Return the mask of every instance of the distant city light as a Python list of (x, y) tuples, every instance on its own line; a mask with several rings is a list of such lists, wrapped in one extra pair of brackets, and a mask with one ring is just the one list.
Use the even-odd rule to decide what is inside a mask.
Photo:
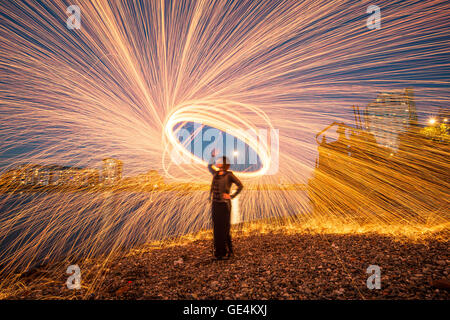
[(430, 118), (428, 121), (428, 122), (430, 125), (434, 125), (436, 123), (436, 119), (434, 118)]

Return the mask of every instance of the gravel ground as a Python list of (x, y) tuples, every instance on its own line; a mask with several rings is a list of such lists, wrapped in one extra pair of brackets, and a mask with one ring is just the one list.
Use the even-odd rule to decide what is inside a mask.
[[(68, 290), (65, 284), (66, 279), (65, 268), (50, 267), (38, 269), (23, 276), (20, 281), (27, 289), (15, 293), (8, 299), (31, 299), (54, 298), (81, 299), (310, 299), (449, 299), (449, 242), (432, 240), (422, 243), (400, 242), (388, 237), (373, 234), (357, 235), (331, 235), (274, 233), (234, 237), (235, 256), (231, 260), (217, 261), (212, 259), (212, 240), (200, 240), (177, 246), (165, 246), (157, 249), (136, 251), (108, 262), (104, 273), (98, 277), (98, 287), (92, 292), (88, 291), (86, 283), (92, 282), (92, 273), (86, 272), (101, 269), (95, 261), (80, 262), (83, 288), (79, 290)], [(365, 272), (369, 265), (378, 265), (381, 269), (381, 289), (369, 290), (365, 284), (369, 275)]]

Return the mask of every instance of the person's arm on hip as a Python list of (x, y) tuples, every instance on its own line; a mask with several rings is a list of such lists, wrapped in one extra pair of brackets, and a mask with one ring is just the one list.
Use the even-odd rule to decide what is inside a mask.
[(242, 190), (243, 189), (243, 185), (239, 179), (232, 173), (231, 174), (231, 178), (233, 183), (237, 186), (237, 190), (231, 195), (230, 196), (231, 199), (235, 198)]

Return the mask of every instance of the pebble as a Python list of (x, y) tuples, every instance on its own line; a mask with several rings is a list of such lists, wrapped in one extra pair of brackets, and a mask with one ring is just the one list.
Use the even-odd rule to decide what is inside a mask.
[[(435, 299), (450, 300), (450, 294), (445, 285), (448, 280), (448, 271), (444, 268), (449, 260), (448, 241), (429, 240), (426, 244), (395, 241), (391, 238), (374, 234), (364, 235), (334, 235), (270, 233), (233, 237), (235, 255), (231, 260), (215, 261), (211, 255), (211, 240), (202, 240), (182, 245), (166, 246), (137, 255), (124, 255), (111, 260), (105, 265), (94, 259), (83, 266), (82, 289), (75, 293), (63, 286), (67, 278), (65, 272), (55, 266), (40, 267), (41, 273), (46, 276), (40, 279), (33, 276), (21, 278), (20, 282), (26, 289), (17, 291), (7, 299), (30, 299), (57, 298), (76, 299)], [(366, 272), (369, 265), (378, 265), (381, 269), (381, 283), (383, 290), (368, 289), (366, 283), (369, 276)], [(101, 266), (105, 272), (94, 289), (87, 292), (91, 279), (100, 279), (88, 273), (94, 265)], [(52, 281), (58, 285), (49, 286)]]

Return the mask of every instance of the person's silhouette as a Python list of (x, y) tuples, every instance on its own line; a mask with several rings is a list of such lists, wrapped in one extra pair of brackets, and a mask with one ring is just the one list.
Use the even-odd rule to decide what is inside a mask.
[[(231, 208), (231, 200), (239, 194), (243, 188), (241, 181), (229, 170), (230, 166), (228, 159), (224, 156), (215, 161), (216, 152), (214, 150), (211, 155), (212, 157), (208, 165), (208, 169), (213, 175), (210, 193), (210, 198), (212, 202), (212, 215), (214, 239), (214, 254), (217, 259), (229, 258), (233, 253), (230, 230)], [(233, 183), (237, 186), (237, 190), (230, 196), (230, 190)]]

